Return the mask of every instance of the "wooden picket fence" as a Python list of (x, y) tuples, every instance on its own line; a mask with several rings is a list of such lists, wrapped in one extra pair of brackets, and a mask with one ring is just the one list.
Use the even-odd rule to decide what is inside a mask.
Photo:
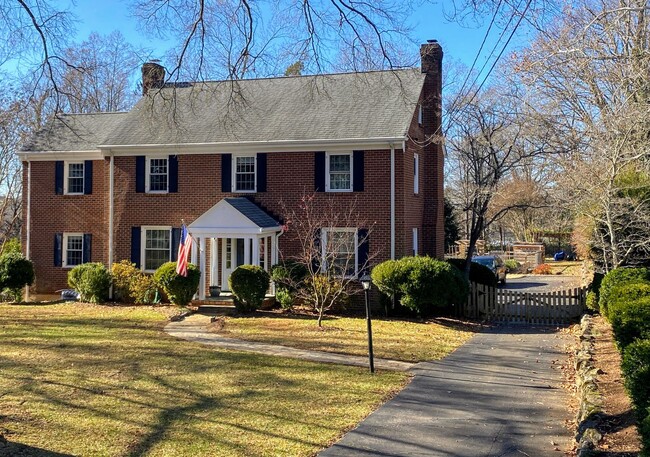
[(501, 323), (519, 323), (543, 325), (555, 325), (571, 323), (581, 316), (585, 310), (587, 287), (549, 292), (527, 292), (497, 288), (471, 282), (467, 305), (463, 314), (467, 317)]

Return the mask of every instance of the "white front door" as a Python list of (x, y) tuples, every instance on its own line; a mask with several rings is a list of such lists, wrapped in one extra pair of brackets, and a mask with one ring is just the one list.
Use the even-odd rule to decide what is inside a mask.
[(239, 266), (245, 263), (245, 239), (239, 238), (223, 238), (222, 243), (222, 291), (229, 291), (228, 279), (234, 270)]

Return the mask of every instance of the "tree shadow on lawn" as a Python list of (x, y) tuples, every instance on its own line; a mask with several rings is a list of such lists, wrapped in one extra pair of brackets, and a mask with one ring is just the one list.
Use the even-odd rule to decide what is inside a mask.
[(73, 455), (56, 452), (15, 442), (8, 441), (5, 443), (0, 443), (0, 456), (23, 457), (76, 457)]

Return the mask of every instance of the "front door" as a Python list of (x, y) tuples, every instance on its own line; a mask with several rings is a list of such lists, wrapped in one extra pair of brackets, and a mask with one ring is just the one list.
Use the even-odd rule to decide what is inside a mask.
[(222, 291), (229, 291), (228, 279), (234, 270), (239, 266), (245, 263), (245, 253), (244, 244), (245, 240), (241, 238), (224, 238), (222, 241)]

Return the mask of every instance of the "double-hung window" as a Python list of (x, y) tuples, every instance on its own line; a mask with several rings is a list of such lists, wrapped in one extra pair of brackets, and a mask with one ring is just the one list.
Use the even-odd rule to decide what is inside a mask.
[(353, 184), (352, 180), (353, 176), (353, 166), (352, 153), (328, 153), (326, 160), (326, 190), (333, 192), (351, 192), (353, 189)]
[(256, 192), (256, 155), (246, 155), (244, 156), (234, 156), (235, 163), (233, 169), (233, 192)]
[(419, 173), (420, 175), (419, 168), (419, 154), (415, 153), (414, 156), (414, 167), (413, 182), (414, 194), (419, 194)]
[(84, 194), (84, 162), (65, 162), (65, 194), (74, 195), (79, 195)]
[(63, 250), (62, 267), (72, 267), (83, 263), (83, 245), (84, 237), (82, 233), (63, 233)]
[(142, 249), (141, 255), (143, 271), (153, 272), (163, 264), (171, 260), (171, 227), (142, 227), (141, 233), (142, 239), (141, 245)]
[(169, 189), (169, 159), (166, 157), (151, 157), (147, 159), (147, 169), (146, 180), (147, 192), (154, 193), (166, 193)]
[(356, 228), (327, 228), (322, 230), (322, 268), (340, 276), (356, 276), (358, 267), (357, 251), (358, 253), (358, 237)]

